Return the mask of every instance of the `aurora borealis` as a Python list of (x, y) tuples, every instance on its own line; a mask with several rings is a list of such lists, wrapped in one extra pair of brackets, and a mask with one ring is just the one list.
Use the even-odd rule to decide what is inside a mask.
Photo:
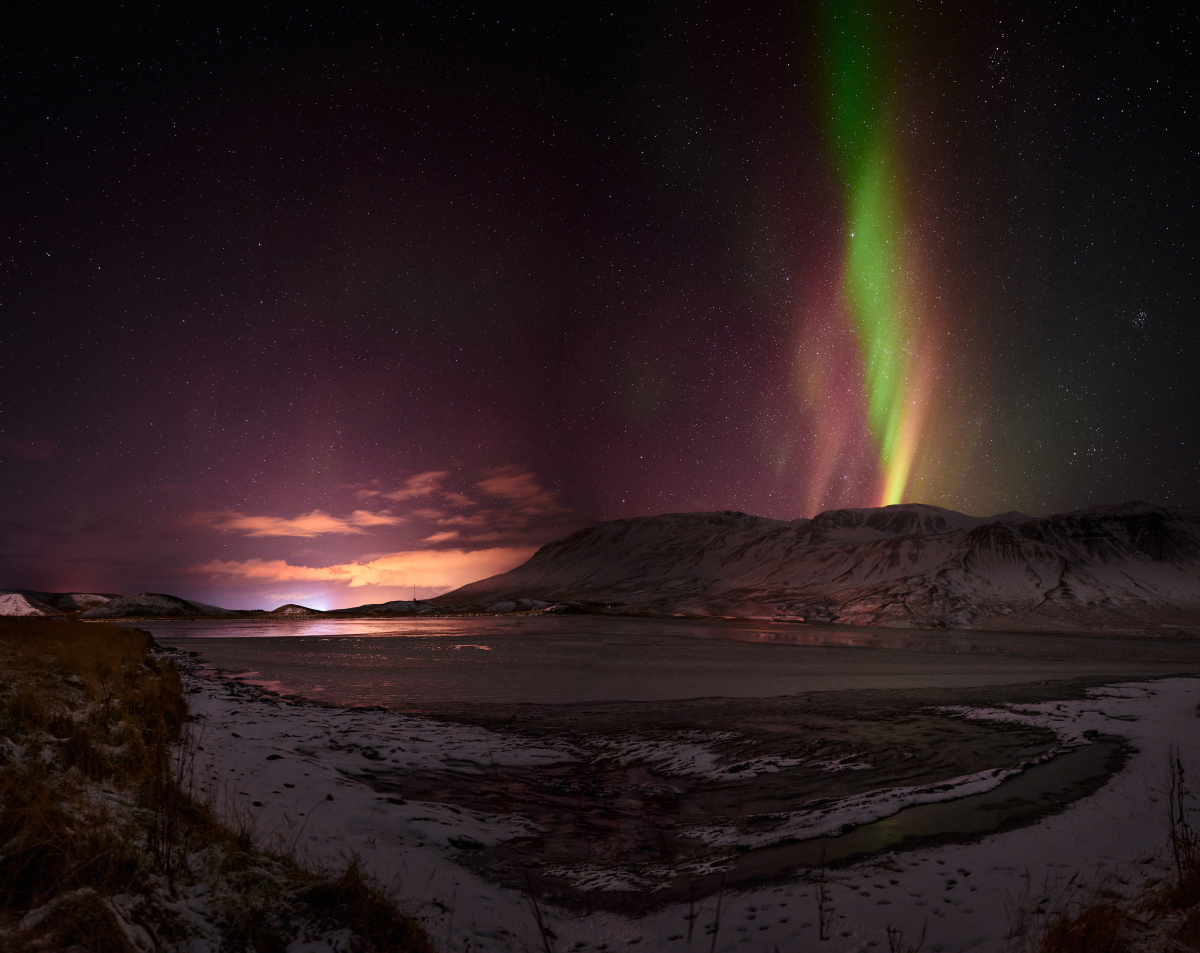
[[(827, 138), (844, 205), (844, 233), (840, 285), (835, 306), (854, 331), (864, 424), (878, 455), (876, 506), (905, 502), (910, 475), (922, 437), (930, 395), (928, 367), (930, 343), (923, 331), (931, 316), (917, 286), (923, 271), (911, 233), (918, 228), (905, 217), (905, 170), (895, 129), (899, 94), (894, 68), (886, 61), (884, 41), (888, 12), (871, 3), (829, 2), (821, 12), (822, 29), (817, 54), (822, 63), (827, 94)], [(840, 405), (815, 425), (828, 434), (853, 425), (854, 410)], [(817, 481), (810, 482), (810, 507), (817, 510), (830, 487)], [(812, 472), (828, 477), (838, 461), (828, 458)]]
[(303, 601), (351, 605), (493, 569), (594, 520), (682, 510), (729, 509), (788, 519), (831, 508), (916, 500), (978, 514), (1016, 509), (1042, 514), (1136, 498), (1185, 506), (1197, 503), (1200, 322), (1196, 320), (1194, 26), (1168, 6), (1086, 11), (1055, 5), (812, 2), (808, 4), (577, 6), (551, 13), (522, 4), (304, 8), (218, 4), (183, 10), (66, 5), (13, 18), (5, 40), (0, 349), (0, 567), (7, 586), (169, 592), (227, 605)]

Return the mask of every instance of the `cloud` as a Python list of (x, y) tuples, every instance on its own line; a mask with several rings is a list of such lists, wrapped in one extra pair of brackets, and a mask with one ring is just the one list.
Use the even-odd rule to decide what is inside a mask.
[[(491, 505), (483, 505), (463, 494), (442, 489), (442, 483), (451, 470), (427, 470), (409, 477), (402, 488), (388, 492), (368, 488), (355, 490), (359, 499), (387, 499), (412, 502), (415, 506), (404, 515), (393, 515), (392, 510), (371, 511), (359, 508), (346, 516), (336, 516), (320, 509), (290, 517), (224, 511), (195, 514), (190, 521), (226, 531), (237, 531), (248, 537), (289, 537), (312, 538), (325, 535), (364, 535), (369, 527), (394, 526), (413, 521), (427, 525), (425, 543), (434, 544), (463, 536), (445, 535), (453, 531), (463, 534), (473, 530), (472, 542), (493, 542), (506, 533), (510, 539), (524, 541), (540, 521), (572, 512), (560, 503), (557, 491), (543, 487), (535, 473), (512, 466), (486, 471), (476, 485)], [(444, 503), (449, 509), (438, 508)]]
[(54, 456), (58, 449), (58, 444), (52, 440), (36, 438), (21, 439), (13, 438), (0, 438), (0, 452), (8, 453), (22, 460), (29, 461), (41, 461), (48, 460)]
[(364, 510), (356, 510), (346, 517), (339, 518), (318, 510), (291, 518), (247, 515), (229, 511), (217, 513), (198, 514), (193, 521), (208, 524), (219, 530), (245, 530), (246, 537), (302, 537), (309, 538), (326, 534), (365, 534), (365, 527), (398, 525), (406, 522), (404, 517), (394, 516), (387, 510), (374, 513)]
[(379, 494), (385, 498), (398, 501), (414, 499), (435, 494), (441, 490), (441, 481), (448, 476), (450, 471), (426, 471), (415, 475), (407, 479), (403, 487), (392, 492)]
[(192, 567), (191, 571), (234, 576), (249, 580), (285, 581), (291, 580), (340, 582), (352, 588), (366, 586), (416, 586), (449, 590), (513, 568), (527, 559), (536, 551), (536, 547), (497, 547), (467, 552), (462, 549), (409, 551), (385, 554), (363, 562), (354, 562), (324, 567), (295, 566), (283, 560), (212, 561)]
[(489, 472), (485, 478), (476, 484), (484, 493), (495, 498), (506, 500), (514, 504), (511, 511), (524, 516), (534, 517), (566, 513), (570, 510), (559, 502), (557, 492), (540, 486), (536, 474), (513, 467), (503, 467)]
[[(484, 472), (483, 477), (475, 484), (486, 502), (482, 503), (463, 494), (439, 488), (406, 514), (412, 519), (427, 524), (429, 534), (420, 541), (433, 545), (452, 539), (475, 545), (502, 542), (513, 544), (530, 542), (547, 532), (546, 524), (573, 511), (560, 502), (558, 492), (544, 487), (535, 473), (515, 466), (508, 466)], [(430, 471), (411, 478), (412, 488), (402, 491), (408, 493), (422, 492), (437, 483), (449, 471)]]
[[(435, 519), (438, 526), (480, 527), (486, 525), (489, 520), (490, 515), (490, 511), (481, 511), (472, 515), (459, 515), (451, 517)], [(445, 514), (437, 514), (441, 517)]]
[(431, 508), (421, 508), (412, 511), (412, 515), (428, 520), (436, 520), (447, 515), (443, 511)]
[(356, 510), (345, 520), (354, 526), (361, 527), (383, 525), (398, 525), (406, 522), (406, 518), (399, 516), (393, 516), (390, 510), (383, 510), (375, 512)]

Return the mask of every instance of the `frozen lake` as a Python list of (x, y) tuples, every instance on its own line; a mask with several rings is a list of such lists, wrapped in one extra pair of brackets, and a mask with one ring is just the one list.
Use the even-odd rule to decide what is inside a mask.
[[(199, 655), (190, 661), (271, 689), (348, 705), (385, 705), (396, 712), (291, 703), (232, 680), (184, 670), (203, 751), (198, 778), (285, 850), (301, 846), (316, 861), (337, 865), (352, 853), (430, 923), (446, 948), (509, 953), (539, 946), (528, 897), (535, 889), (561, 949), (685, 949), (689, 926), (702, 948), (755, 953), (823, 948), (839, 953), (886, 947), (888, 926), (915, 940), (927, 929), (929, 950), (1003, 952), (1030, 883), (1062, 895), (1113, 874), (1135, 891), (1168, 871), (1150, 854), (1167, 843), (1162, 768), (1173, 744), (1195, 764), (1197, 679), (1137, 683), (1147, 677), (1200, 672), (1200, 640), (869, 629), (742, 622), (529, 616), (461, 619), (142, 623), (162, 642)], [(807, 869), (838, 860), (824, 875), (838, 927), (826, 942), (817, 941), (820, 905)]]
[(1174, 638), (1151, 639), (1102, 635), (1033, 635), (984, 632), (898, 630), (771, 623), (637, 619), (591, 616), (520, 616), (472, 619), (138, 622), (162, 643), (197, 652), (205, 664), (272, 690), (350, 705), (377, 704), (393, 708), (422, 709), (467, 703), (650, 701), (711, 697), (749, 698), (852, 689), (962, 688), (1082, 677), (1119, 679), (1200, 672), (1200, 641)]

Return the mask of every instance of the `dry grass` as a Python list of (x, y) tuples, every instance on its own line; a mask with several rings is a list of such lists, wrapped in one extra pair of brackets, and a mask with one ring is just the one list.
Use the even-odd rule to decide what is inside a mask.
[(1051, 926), (1044, 937), (1041, 948), (1042, 953), (1127, 953), (1133, 938), (1131, 928), (1137, 923), (1127, 912), (1114, 903), (1101, 903), (1082, 910), (1074, 916), (1063, 917)]
[[(344, 872), (336, 876), (313, 876), (293, 867), (284, 871), (284, 883), (277, 885), (269, 875), (232, 904), (227, 904), (221, 918), (222, 950), (267, 952), (284, 950), (298, 935), (317, 936), (349, 924), (354, 926), (358, 953), (392, 953), (397, 950), (418, 953), (434, 953), (435, 948), (423, 930), (412, 918), (404, 916), (382, 890), (362, 874), (356, 861), (352, 861)], [(256, 873), (261, 878), (265, 872), (260, 868)]]
[[(197, 938), (153, 898), (179, 883), (207, 885), (211, 949), (265, 952), (285, 949), (292, 941), (350, 928), (350, 949), (364, 953), (432, 953), (433, 947), (418, 922), (401, 914), (388, 896), (362, 874), (355, 862), (338, 875), (307, 871), (291, 860), (257, 850), (247, 831), (231, 832), (190, 796), (187, 774), (190, 760), (186, 701), (178, 670), (154, 654), (152, 637), (136, 629), (74, 621), (0, 618), (0, 953), (31, 949), (133, 950), (129, 930), (146, 930), (161, 949), (189, 949)], [(136, 900), (137, 927), (122, 920), (113, 898)]]
[(928, 925), (927, 921), (923, 926), (920, 936), (915, 943), (906, 943), (904, 930), (889, 925), (886, 929), (886, 936), (888, 944), (889, 953), (921, 953), (924, 947)]
[(1152, 886), (1129, 898), (1102, 887), (1091, 888), (1091, 902), (1066, 899), (1051, 904), (1051, 912), (1036, 935), (1036, 953), (1168, 953), (1172, 951), (1200, 951), (1200, 833), (1193, 824), (1196, 808), (1183, 762), (1174, 748), (1168, 754), (1166, 785), (1169, 837), (1164, 853), (1169, 861), (1172, 875), (1162, 881), (1151, 881)]
[(0, 911), (33, 908), (60, 894), (86, 887), (110, 893), (130, 887), (140, 865), (128, 835), (103, 799), (93, 797), (92, 784), (103, 781), (116, 788), (158, 793), (169, 773), (169, 746), (177, 737), (187, 715), (178, 672), (148, 655), (149, 636), (132, 630), (57, 621), (0, 619)]
[(103, 951), (107, 953), (140, 953), (132, 943), (117, 917), (97, 891), (86, 889), (61, 895), (45, 907), (36, 922), (0, 940), (0, 948), (13, 951), (22, 950), (70, 950)]

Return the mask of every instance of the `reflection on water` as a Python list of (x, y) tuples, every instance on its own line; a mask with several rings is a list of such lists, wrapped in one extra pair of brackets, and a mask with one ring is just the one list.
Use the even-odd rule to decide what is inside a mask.
[(629, 619), (589, 616), (466, 619), (183, 622), (138, 623), (162, 642), (201, 652), (203, 662), (275, 690), (344, 703), (419, 708), (477, 702), (549, 702), (676, 699), (717, 696), (758, 697), (837, 689), (962, 687), (1088, 676), (1121, 678), (1200, 671), (1200, 640), (871, 629), (774, 623)]
[(1162, 630), (1173, 637), (1156, 638), (1104, 632), (1088, 634), (978, 632), (967, 630), (925, 630), (727, 620), (638, 619), (598, 616), (521, 616), (488, 618), (255, 621), (227, 621), (145, 622), (138, 625), (171, 640), (190, 638), (221, 638), (407, 637), (412, 638), (511, 636), (520, 635), (535, 637), (563, 635), (608, 638), (615, 636), (704, 638), (817, 647), (883, 648), (909, 651), (1139, 659), (1192, 659), (1200, 657), (1200, 638), (1174, 637), (1175, 628)]
[(842, 646), (944, 653), (979, 653), (991, 655), (1017, 655), (1092, 658), (1168, 660), (1172, 659), (1189, 660), (1200, 658), (1200, 639), (1132, 637), (1106, 634), (1082, 635), (973, 632), (958, 630), (876, 630), (854, 627), (830, 625), (826, 626), (805, 626), (805, 631), (799, 633), (793, 629), (760, 631), (739, 634), (736, 638), (761, 642), (817, 646)]

